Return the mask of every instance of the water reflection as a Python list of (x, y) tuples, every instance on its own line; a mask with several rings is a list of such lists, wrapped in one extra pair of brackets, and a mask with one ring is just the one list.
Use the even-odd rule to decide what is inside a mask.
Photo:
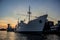
[(1, 31), (0, 32), (0, 40), (59, 40), (60, 38), (60, 36), (54, 34), (44, 35), (36, 35), (26, 34), (22, 34), (13, 32)]
[(7, 32), (7, 35), (6, 36), (7, 40), (15, 40), (15, 33), (13, 32)]
[(4, 40), (8, 38), (6, 38), (7, 32), (6, 31), (0, 31), (0, 40)]
[(55, 34), (50, 34), (48, 35), (47, 36), (47, 40), (60, 40), (60, 36), (59, 36)]

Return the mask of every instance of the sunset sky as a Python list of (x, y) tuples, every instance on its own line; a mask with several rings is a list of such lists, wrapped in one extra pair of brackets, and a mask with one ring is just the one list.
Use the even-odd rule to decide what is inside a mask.
[[(45, 14), (48, 14), (48, 16), (52, 17), (53, 18), (57, 20), (60, 20), (60, 0), (0, 0), (0, 27), (2, 27), (3, 26), (5, 29), (8, 23), (10, 23), (12, 26), (15, 26), (17, 24), (17, 21), (19, 17), (20, 20), (24, 20), (24, 19), (27, 20), (28, 16), (24, 16), (24, 15), (27, 15), (27, 12), (28, 12), (28, 7), (29, 7), (29, 4), (31, 8), (31, 11), (33, 16), (40, 16)], [(20, 15), (17, 15), (17, 14), (20, 14)], [(52, 19), (51, 19), (52, 20)], [(27, 22), (27, 21), (26, 21)], [(4, 26), (5, 26), (5, 27)]]

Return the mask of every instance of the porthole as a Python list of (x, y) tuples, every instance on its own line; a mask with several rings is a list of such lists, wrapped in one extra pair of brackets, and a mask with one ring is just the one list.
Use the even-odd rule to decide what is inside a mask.
[(39, 20), (39, 23), (42, 23), (42, 20)]

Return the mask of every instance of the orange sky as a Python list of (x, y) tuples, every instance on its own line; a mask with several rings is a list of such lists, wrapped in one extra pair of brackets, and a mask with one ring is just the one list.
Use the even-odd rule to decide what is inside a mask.
[[(0, 28), (7, 28), (7, 23), (0, 23)], [(11, 28), (15, 28), (16, 23), (10, 23), (10, 25), (13, 27)]]
[(7, 19), (9, 20), (0, 20), (0, 28), (7, 28), (7, 24), (9, 23), (12, 27), (13, 29), (17, 23), (17, 20), (12, 21), (14, 20), (10, 19)]

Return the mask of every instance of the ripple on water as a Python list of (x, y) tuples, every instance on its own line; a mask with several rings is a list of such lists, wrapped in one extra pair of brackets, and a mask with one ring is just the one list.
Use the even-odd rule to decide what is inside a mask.
[[(4, 31), (0, 31), (0, 40), (55, 40), (59, 40), (60, 38), (58, 35), (52, 34), (47, 35), (43, 36), (39, 35), (26, 35), (28, 34), (24, 35), (19, 33), (11, 32)], [(46, 38), (47, 39), (45, 39), (45, 38)]]

